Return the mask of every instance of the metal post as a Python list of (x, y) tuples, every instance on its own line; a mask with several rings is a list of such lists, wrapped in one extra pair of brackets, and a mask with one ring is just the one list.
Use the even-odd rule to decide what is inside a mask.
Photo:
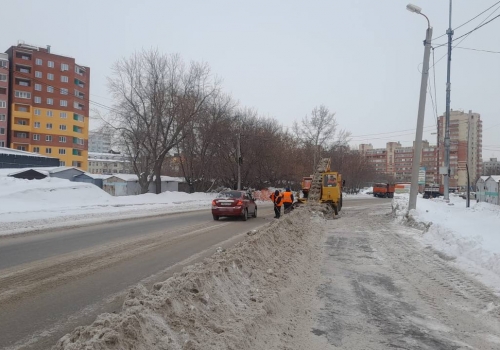
[(432, 28), (429, 24), (426, 34), (426, 38), (424, 42), (425, 49), (424, 50), (424, 55), (422, 71), (420, 95), (418, 111), (417, 126), (415, 139), (415, 143), (413, 159), (409, 205), (409, 210), (416, 209), (416, 205), (419, 185), (418, 181), (422, 148), (422, 139), (426, 100), (429, 69), (429, 63), (431, 47), (432, 33)]
[(444, 165), (447, 170), (447, 174), (445, 174), (444, 179), (444, 199), (449, 201), (449, 182), (451, 173), (450, 168), (450, 133), (449, 129), (450, 121), (450, 100), (451, 86), (450, 79), (451, 61), (452, 41), (453, 31), (451, 27), (452, 9), (452, 0), (450, 0), (449, 5), (449, 27), (447, 31), (448, 39), (448, 47), (447, 70), (446, 99), (445, 129), (445, 136), (444, 140), (445, 150), (445, 165)]
[(241, 135), (239, 132), (237, 135), (237, 178), (237, 190), (241, 190), (241, 154), (240, 141)]
[(466, 201), (466, 208), (470, 208), (470, 183), (469, 164), (469, 150), (470, 144), (469, 146), (470, 140), (470, 116), (468, 116), (468, 129), (467, 148), (467, 153), (466, 166), (467, 182)]

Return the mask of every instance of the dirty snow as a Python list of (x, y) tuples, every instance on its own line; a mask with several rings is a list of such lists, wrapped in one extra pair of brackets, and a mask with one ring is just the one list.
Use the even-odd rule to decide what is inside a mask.
[[(150, 291), (141, 286), (131, 289), (120, 314), (101, 314), (92, 325), (78, 328), (61, 339), (54, 349), (253, 349), (270, 349), (279, 344), (289, 349), (292, 344), (301, 348), (311, 345), (310, 340), (292, 336), (296, 329), (310, 329), (313, 321), (307, 299), (311, 301), (320, 278), (319, 263), (323, 233), (324, 220), (305, 209), (300, 208), (279, 221), (275, 221), (248, 236), (247, 240), (225, 251), (221, 250), (212, 257), (185, 269), (164, 282), (155, 284)], [(317, 337), (317, 343), (326, 341)]]
[(424, 199), (419, 195), (417, 203), (417, 209), (410, 211), (410, 222), (405, 218), (408, 208), (408, 195), (396, 195), (393, 201), (393, 206), (396, 210), (396, 215), (401, 223), (414, 225), (421, 230), (415, 232), (415, 236), (423, 245), (433, 249), (447, 259), (454, 262), (457, 266), (473, 275), (500, 293), (500, 206), (486, 203), (478, 203), (474, 200), (470, 200), (470, 208), (466, 208), (465, 200), (453, 194), (450, 194), (450, 203), (445, 202), (442, 197), (435, 199)]

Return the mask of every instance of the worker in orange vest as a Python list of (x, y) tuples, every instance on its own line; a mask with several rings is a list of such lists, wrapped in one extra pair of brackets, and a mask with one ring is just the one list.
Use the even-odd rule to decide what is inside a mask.
[(292, 192), (291, 192), (290, 188), (286, 188), (285, 192), (282, 195), (282, 200), (284, 208), (284, 212), (285, 214), (291, 211), (291, 208), (294, 201), (294, 197)]
[(283, 203), (282, 200), (282, 196), (279, 191), (280, 190), (276, 190), (270, 197), (273, 202), (274, 206), (275, 215), (274, 218), (278, 218), (279, 219), (281, 215), (281, 207)]

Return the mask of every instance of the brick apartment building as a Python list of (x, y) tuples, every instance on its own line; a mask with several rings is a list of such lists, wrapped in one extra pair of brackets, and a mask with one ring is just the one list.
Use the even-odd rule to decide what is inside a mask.
[(22, 43), (7, 49), (10, 70), (8, 104), (9, 110), (7, 120), (9, 125), (7, 135), (8, 147), (19, 150), (39, 153), (43, 155), (56, 157), (61, 160), (61, 165), (72, 166), (87, 170), (88, 166), (87, 156), (88, 150), (90, 68), (78, 65), (73, 58), (59, 55), (50, 52), (50, 46), (44, 48), (28, 45)]
[[(450, 167), (451, 173), (449, 187), (466, 187), (467, 182), (466, 163), (469, 169), (470, 182), (474, 184), (482, 173), (482, 122), (478, 113), (451, 110), (450, 115)], [(363, 144), (359, 146), (360, 153), (364, 155), (367, 161), (373, 165), (377, 173), (393, 176), (397, 182), (410, 182), (412, 169), (414, 147), (403, 147), (397, 142), (388, 142), (385, 148), (374, 149), (371, 144)], [(440, 116), (438, 122), (437, 145), (430, 145), (428, 141), (423, 141), (420, 167), (426, 168), (426, 184), (443, 183), (438, 168), (444, 166), (444, 136), (445, 116)]]
[(8, 101), (9, 83), (9, 68), (8, 55), (0, 52), (0, 147), (6, 147), (7, 143), (8, 125), (8, 111), (9, 105)]
[[(365, 157), (367, 161), (373, 165), (377, 173), (386, 174), (392, 177), (398, 182), (410, 182), (413, 162), (413, 147), (404, 147), (398, 142), (388, 142), (385, 148), (380, 148), (374, 149), (371, 144), (363, 144), (359, 146), (359, 150)], [(438, 152), (436, 146), (431, 146), (428, 141), (423, 141), (422, 149), (421, 162), (420, 166), (426, 168), (426, 183), (438, 183), (439, 179), (438, 174)]]

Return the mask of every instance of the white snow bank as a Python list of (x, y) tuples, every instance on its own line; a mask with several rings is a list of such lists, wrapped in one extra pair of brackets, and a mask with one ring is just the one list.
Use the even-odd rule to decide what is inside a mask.
[(47, 178), (40, 180), (26, 180), (0, 176), (0, 235), (64, 226), (100, 222), (110, 220), (137, 217), (190, 210), (208, 209), (215, 194), (197, 193), (189, 194), (182, 192), (165, 192), (157, 195), (149, 193), (141, 195), (113, 197), (93, 184), (74, 182), (57, 178)]
[[(500, 206), (484, 203), (477, 203), (471, 200), (470, 208), (466, 208), (465, 200), (450, 193), (450, 203), (445, 202), (442, 198), (432, 199), (424, 199), (418, 196), (417, 209), (410, 211), (410, 219), (422, 224), (422, 228), (428, 227), (423, 235), (417, 237), (421, 242), (456, 259), (455, 263), (461, 268), (478, 277), (484, 283), (500, 292)], [(409, 195), (396, 195), (393, 201), (398, 219), (404, 223), (408, 223), (405, 217), (407, 212)]]
[[(320, 265), (317, 251), (321, 248), (323, 219), (316, 217), (304, 207), (288, 215), (282, 220), (271, 223), (251, 236), (245, 241), (198, 264), (188, 267), (165, 282), (155, 284), (151, 292), (140, 286), (130, 291), (119, 314), (101, 314), (92, 325), (78, 328), (62, 338), (53, 349), (75, 350), (80, 349), (215, 349), (270, 349), (279, 347), (261, 336), (269, 330), (275, 335), (285, 334), (290, 325), (289, 318), (278, 322), (275, 318), (282, 316), (281, 310), (288, 309), (305, 285), (313, 287), (317, 284)], [(303, 313), (307, 313), (308, 306), (304, 305)]]

